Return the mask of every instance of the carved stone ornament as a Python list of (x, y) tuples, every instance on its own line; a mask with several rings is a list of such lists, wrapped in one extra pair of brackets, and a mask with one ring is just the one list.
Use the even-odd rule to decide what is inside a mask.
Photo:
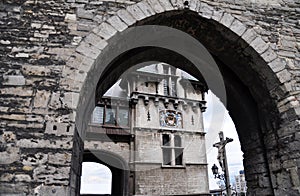
[(160, 126), (164, 127), (181, 128), (182, 128), (182, 116), (181, 112), (173, 110), (161, 110), (160, 113)]

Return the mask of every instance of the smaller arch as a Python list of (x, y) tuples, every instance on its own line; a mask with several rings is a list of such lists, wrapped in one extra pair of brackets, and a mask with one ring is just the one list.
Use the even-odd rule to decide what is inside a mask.
[(83, 195), (106, 195), (111, 194), (112, 190), (112, 171), (106, 166), (102, 164), (95, 162), (89, 162), (87, 161), (82, 163), (81, 187), (80, 194)]
[(129, 194), (128, 188), (129, 176), (129, 169), (128, 164), (123, 158), (118, 155), (114, 153), (103, 150), (88, 150), (83, 152), (83, 162), (94, 162), (102, 164), (109, 168), (112, 174), (112, 180), (111, 195), (114, 196), (128, 196)]

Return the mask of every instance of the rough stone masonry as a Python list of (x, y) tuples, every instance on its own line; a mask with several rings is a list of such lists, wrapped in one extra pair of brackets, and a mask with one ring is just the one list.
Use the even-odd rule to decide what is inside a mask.
[[(253, 97), (257, 106), (259, 126), (248, 132), (238, 130), (244, 154), (244, 162), (249, 195), (300, 195), (300, 132), (299, 110), (300, 88), (300, 53), (300, 2), (296, 0), (248, 0), (244, 1), (228, 0), (145, 0), (141, 1), (117, 0), (7, 0), (0, 3), (0, 120), (0, 195), (79, 195), (80, 174), (83, 144), (80, 135), (84, 135), (86, 123), (81, 109), (87, 105), (87, 98), (84, 90), (87, 84), (96, 90), (96, 84), (89, 83), (89, 79), (99, 80), (102, 72), (106, 67), (98, 68), (97, 74), (92, 74), (95, 66), (101, 63), (101, 55), (111, 47), (109, 40), (116, 34), (132, 26), (150, 23), (176, 26), (173, 20), (164, 19), (172, 16), (181, 21), (181, 29), (200, 39), (213, 55), (232, 70), (249, 90), (249, 94)], [(249, 66), (239, 67), (235, 60), (247, 59)], [(194, 16), (202, 22), (197, 24), (192, 22)], [(205, 30), (212, 33), (198, 35), (196, 34)], [(246, 119), (232, 118), (236, 123)], [(198, 27), (194, 29), (187, 24), (192, 24)], [(238, 115), (232, 110), (232, 116)], [(228, 53), (236, 58), (229, 58)], [(260, 87), (266, 90), (261, 92)], [(235, 124), (242, 127), (241, 123)]]

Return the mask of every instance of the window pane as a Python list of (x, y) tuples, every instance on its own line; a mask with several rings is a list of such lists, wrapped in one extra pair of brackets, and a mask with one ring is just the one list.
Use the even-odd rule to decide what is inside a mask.
[(129, 124), (129, 116), (128, 109), (119, 109), (119, 114), (118, 112), (119, 120), (119, 125), (122, 126), (127, 126), (128, 128)]
[(171, 165), (171, 155), (172, 149), (170, 148), (163, 148), (163, 165)]
[(92, 116), (91, 123), (99, 124), (103, 124), (104, 110), (105, 109), (101, 106), (96, 106), (93, 112)]
[(175, 164), (178, 165), (182, 165), (182, 159), (183, 153), (183, 149), (175, 149)]
[(114, 108), (106, 108), (106, 113), (105, 124), (114, 125), (116, 125), (116, 109)]
[(163, 134), (163, 146), (170, 146), (170, 136), (166, 134)]
[(181, 137), (179, 135), (175, 135), (174, 140), (175, 147), (181, 147)]

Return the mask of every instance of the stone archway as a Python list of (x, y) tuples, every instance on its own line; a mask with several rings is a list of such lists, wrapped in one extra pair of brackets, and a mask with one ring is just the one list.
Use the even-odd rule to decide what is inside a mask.
[(128, 194), (129, 169), (128, 163), (121, 157), (114, 153), (102, 150), (94, 150), (90, 151), (85, 151), (83, 154), (83, 161), (88, 162), (94, 162), (102, 164), (106, 166), (111, 170), (112, 174), (112, 184), (111, 195), (114, 196), (127, 196)]
[[(287, 151), (292, 150), (290, 146), (285, 145), (285, 141), (291, 141), (297, 144), (292, 138), (286, 138), (285, 133), (288, 129), (293, 132), (296, 125), (293, 120), (298, 119), (298, 114), (293, 105), (297, 105), (298, 101), (294, 100), (290, 90), (281, 84), (291, 80), (290, 73), (285, 69), (282, 60), (278, 58), (275, 51), (252, 29), (247, 27), (239, 20), (230, 14), (203, 3), (199, 4), (192, 0), (185, 10), (183, 2), (170, 4), (165, 1), (154, 1), (148, 2), (142, 1), (117, 12), (117, 15), (112, 17), (93, 30), (85, 39), (75, 51), (79, 52), (66, 65), (70, 67), (76, 66), (77, 70), (86, 70), (78, 73), (84, 77), (79, 81), (75, 80), (73, 85), (77, 87), (80, 93), (72, 93), (73, 105), (77, 109), (76, 124), (79, 133), (83, 134), (87, 120), (85, 116), (90, 113), (93, 105), (90, 101), (94, 96), (91, 90), (95, 91), (101, 74), (105, 69), (109, 68), (113, 70), (119, 68), (114, 64), (102, 64), (106, 54), (116, 46), (110, 42), (118, 31), (123, 31), (132, 25), (140, 25), (151, 24), (171, 26), (184, 31), (195, 37), (209, 50), (216, 60), (225, 79), (226, 89), (232, 97), (228, 97), (228, 108), (238, 128), (245, 156), (246, 177), (249, 184), (249, 190), (251, 195), (269, 195), (296, 194), (299, 187), (299, 175), (295, 174), (298, 165), (297, 158), (293, 159), (286, 155)], [(286, 110), (279, 107), (283, 101), (292, 103)], [(201, 25), (199, 29), (185, 29), (192, 26), (191, 21)], [(209, 35), (215, 35), (216, 41), (211, 36), (200, 36), (205, 30), (209, 30)], [(107, 86), (113, 84), (114, 80), (105, 80)], [(181, 21), (178, 25), (169, 21)], [(68, 67), (63, 71), (68, 76)], [(190, 21), (185, 20), (189, 16)], [(161, 20), (164, 16), (167, 20)], [(286, 184), (280, 184), (284, 180)], [(97, 73), (96, 77), (92, 72)], [(130, 56), (136, 58), (134, 54)], [(255, 161), (252, 160), (255, 155)]]

